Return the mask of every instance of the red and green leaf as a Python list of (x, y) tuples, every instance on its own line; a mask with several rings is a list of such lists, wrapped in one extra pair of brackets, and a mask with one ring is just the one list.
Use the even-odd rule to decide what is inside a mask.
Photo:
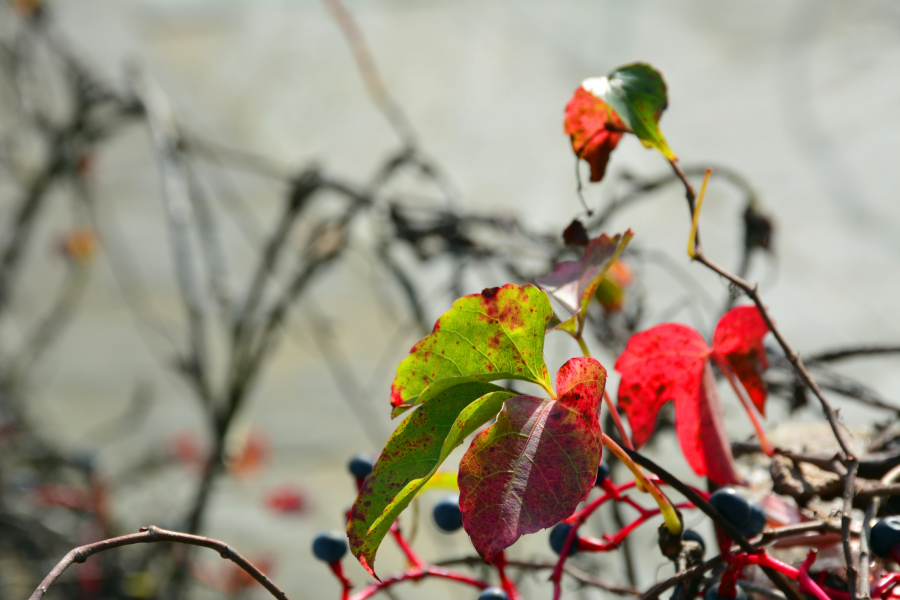
[(586, 79), (581, 86), (593, 95), (604, 100), (618, 115), (624, 123), (641, 141), (646, 147), (656, 147), (668, 160), (678, 160), (659, 128), (658, 123), (668, 103), (666, 85), (660, 73), (650, 65), (642, 63), (635, 63), (618, 68), (606, 77)]
[(442, 391), (465, 382), (515, 379), (533, 382), (552, 392), (549, 376), (543, 357), (545, 328), (553, 313), (546, 293), (532, 285), (520, 286), (508, 284), (499, 288), (485, 289), (482, 293), (466, 296), (456, 301), (451, 309), (439, 318), (430, 334), (413, 347), (409, 356), (400, 363), (392, 388), (391, 402), (394, 417), (413, 406), (427, 401)]
[(740, 478), (736, 475), (729, 445), (722, 425), (720, 404), (708, 362), (711, 351), (699, 333), (689, 327), (678, 324), (662, 324), (632, 336), (615, 366), (621, 377), (618, 394), (619, 404), (625, 411), (632, 429), (633, 442), (638, 447), (644, 444), (654, 431), (659, 410), (665, 402), (673, 401), (675, 405), (675, 424), (678, 437), (685, 458), (698, 475), (705, 475), (720, 485), (739, 482)]
[(627, 128), (618, 115), (606, 102), (588, 91), (583, 87), (578, 87), (566, 107), (564, 125), (566, 134), (570, 136), (573, 151), (591, 166), (590, 182), (600, 182), (604, 176), (611, 153), (616, 147)]
[(491, 562), (500, 551), (514, 543), (521, 536), (553, 525), (571, 514), (592, 488), (601, 451), (601, 435), (598, 417), (599, 404), (605, 384), (606, 372), (599, 362), (590, 358), (573, 358), (557, 373), (558, 401), (520, 396), (507, 400), (495, 423), (477, 435), (461, 461), (458, 481), (463, 524), (475, 548), (486, 562)]
[(371, 474), (365, 481), (351, 510), (347, 531), (351, 550), (365, 569), (374, 575), (374, 562), (379, 545), (401, 513), (434, 475), (447, 456), (471, 434), (497, 415), (504, 401), (515, 395), (495, 385), (483, 382), (470, 382), (452, 387), (435, 396), (402, 421), (387, 442)]
[(716, 328), (713, 340), (713, 350), (726, 361), (741, 382), (760, 414), (765, 415), (765, 403), (768, 391), (766, 383), (762, 376), (768, 366), (767, 355), (762, 340), (770, 330), (757, 306), (743, 306), (731, 309), (720, 320)]
[(591, 240), (586, 247), (584, 257), (579, 261), (569, 261), (558, 263), (547, 277), (535, 279), (537, 283), (546, 290), (573, 315), (561, 328), (568, 330), (576, 328), (575, 319), (579, 329), (583, 321), (584, 312), (606, 273), (633, 237), (634, 233), (630, 229), (623, 233), (611, 237), (605, 234)]

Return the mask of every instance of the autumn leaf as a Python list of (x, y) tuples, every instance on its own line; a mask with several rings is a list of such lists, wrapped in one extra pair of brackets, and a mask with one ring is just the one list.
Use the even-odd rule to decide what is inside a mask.
[(477, 435), (461, 461), (458, 481), (463, 524), (475, 548), (486, 562), (491, 562), (500, 551), (514, 543), (521, 536), (553, 525), (571, 514), (592, 488), (601, 451), (601, 435), (597, 411), (606, 380), (606, 371), (594, 358), (572, 358), (557, 373), (558, 401), (521, 395), (508, 399), (494, 424)]
[(521, 286), (507, 284), (502, 287), (486, 289), (480, 294), (469, 295), (457, 300), (451, 309), (438, 319), (432, 332), (412, 348), (409, 356), (400, 363), (392, 387), (391, 404), (394, 408), (392, 415), (397, 416), (409, 408), (427, 401), (444, 390), (464, 382), (515, 379), (533, 382), (553, 393), (542, 352), (546, 326), (553, 312), (545, 292), (531, 285)]
[[(757, 319), (762, 320), (756, 307), (738, 307), (723, 315), (718, 325), (713, 348), (709, 347), (698, 332), (688, 326), (677, 324), (662, 324), (632, 336), (614, 368), (622, 375), (618, 392), (619, 404), (625, 411), (632, 429), (633, 442), (637, 448), (643, 445), (654, 432), (658, 412), (665, 402), (673, 401), (675, 405), (675, 426), (682, 452), (695, 473), (709, 478), (720, 486), (741, 482), (735, 469), (729, 443), (724, 430), (721, 405), (709, 361), (716, 353), (749, 373), (739, 379), (748, 391), (761, 379), (761, 370), (755, 368), (765, 364), (762, 337), (769, 329), (761, 330)], [(758, 407), (764, 407), (765, 391), (757, 386), (763, 393)], [(760, 427), (757, 432), (764, 439), (764, 433)], [(755, 317), (747, 310), (757, 312)], [(761, 350), (763, 359), (758, 358)]]
[(597, 182), (602, 181), (611, 153), (616, 147), (627, 128), (618, 115), (606, 102), (583, 87), (578, 87), (566, 107), (564, 125), (566, 134), (570, 136), (572, 147), (576, 155), (589, 163), (591, 170), (590, 181)]
[(766, 351), (762, 341), (764, 337), (770, 330), (758, 309), (754, 306), (745, 306), (732, 309), (722, 317), (717, 326), (714, 335), (714, 351), (725, 359), (741, 382), (760, 414), (765, 415), (765, 402), (767, 395), (767, 385), (762, 375), (768, 366)]
[(668, 103), (666, 85), (660, 73), (650, 65), (643, 63), (634, 63), (617, 69), (605, 77), (586, 79), (582, 84), (582, 88), (594, 96), (605, 101), (618, 115), (629, 130), (635, 134), (645, 146), (657, 148), (666, 158), (673, 161), (677, 159), (659, 128), (658, 123)]
[(575, 319), (578, 318), (578, 328), (582, 325), (584, 312), (610, 266), (622, 252), (634, 235), (630, 229), (623, 233), (611, 237), (605, 234), (590, 240), (585, 249), (584, 257), (579, 261), (569, 261), (558, 263), (547, 277), (535, 279), (537, 283), (559, 301), (572, 317), (562, 328), (568, 330), (570, 325), (574, 330)]
[(496, 416), (505, 400), (516, 395), (495, 385), (484, 382), (467, 382), (444, 390), (419, 407), (402, 422), (388, 440), (371, 474), (365, 481), (351, 509), (347, 532), (351, 550), (363, 567), (374, 576), (374, 562), (379, 545), (401, 513), (435, 473), (448, 455), (472, 433)]

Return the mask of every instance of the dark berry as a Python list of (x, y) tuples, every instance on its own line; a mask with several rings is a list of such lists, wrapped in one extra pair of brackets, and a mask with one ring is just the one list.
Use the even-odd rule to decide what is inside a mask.
[(737, 527), (741, 527), (749, 521), (751, 514), (751, 509), (750, 504), (746, 498), (734, 489), (730, 488), (721, 488), (711, 495), (709, 502), (724, 518)]
[[(550, 546), (557, 555), (561, 554), (572, 527), (569, 523), (561, 522), (552, 528), (549, 539)], [(568, 555), (571, 556), (577, 552), (578, 540), (577, 534), (569, 549)]]
[(477, 600), (508, 600), (508, 596), (506, 592), (500, 588), (492, 587), (486, 589), (482, 591)]
[(599, 488), (605, 480), (609, 477), (610, 471), (608, 464), (604, 461), (601, 461), (598, 467), (597, 474), (597, 478), (595, 484)]
[(459, 497), (456, 495), (446, 497), (435, 504), (433, 511), (433, 515), (434, 521), (437, 527), (444, 532), (451, 533), (459, 530), (462, 526), (462, 516), (459, 504)]
[(750, 504), (750, 516), (747, 522), (737, 528), (745, 537), (750, 538), (755, 536), (762, 532), (765, 527), (767, 520), (766, 516), (761, 506), (754, 502)]
[(704, 597), (704, 600), (748, 600), (746, 592), (738, 585), (736, 586), (736, 596), (732, 599), (726, 599), (719, 593), (718, 584), (716, 584), (708, 589)]
[(871, 528), (870, 539), (870, 546), (873, 553), (882, 558), (890, 558), (890, 547), (900, 543), (900, 517), (896, 516), (891, 516), (876, 521), (875, 525)]
[(705, 542), (700, 534), (695, 531), (690, 529), (685, 529), (682, 534), (682, 539), (686, 541), (693, 541), (698, 542), (701, 548), (702, 554), (705, 554)]
[(373, 471), (374, 464), (370, 456), (363, 454), (358, 454), (352, 458), (348, 464), (348, 469), (352, 475), (358, 479), (364, 479)]
[(328, 563), (334, 563), (340, 561), (342, 557), (346, 554), (348, 547), (345, 535), (336, 531), (322, 531), (315, 537), (312, 548), (314, 554), (318, 559)]

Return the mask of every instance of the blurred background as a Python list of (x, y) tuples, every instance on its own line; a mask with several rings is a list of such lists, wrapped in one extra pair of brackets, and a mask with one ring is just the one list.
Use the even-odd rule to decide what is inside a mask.
[[(604, 182), (584, 185), (587, 217), (576, 193), (575, 159), (563, 128), (564, 107), (581, 81), (633, 61), (650, 62), (666, 76), (670, 103), (660, 125), (688, 171), (717, 168), (701, 218), (707, 255), (757, 282), (786, 339), (804, 355), (861, 344), (898, 344), (900, 280), (900, 2), (524, 2), (346, 1), (345, 7), (317, 2), (81, 1), (11, 3), (0, 6), (0, 301), (0, 598), (24, 597), (71, 547), (152, 524), (221, 538), (269, 571), (291, 598), (338, 598), (338, 583), (309, 552), (318, 530), (341, 529), (356, 489), (345, 463), (356, 453), (376, 454), (396, 424), (389, 419), (389, 388), (397, 363), (457, 296), (542, 275), (565, 253), (560, 233), (577, 216), (590, 223), (617, 199), (624, 203), (590, 233), (636, 231), (626, 263), (633, 279), (620, 310), (598, 311), (590, 344), (617, 386), (612, 366), (628, 333), (664, 321), (684, 321), (708, 336), (729, 299), (728, 285), (688, 260), (684, 250), (690, 224), (683, 197), (662, 157), (627, 137), (614, 153)], [(192, 568), (171, 559), (171, 549), (132, 548), (73, 569), (54, 593), (70, 598), (157, 597), (180, 584), (190, 597), (266, 596), (212, 553), (198, 552)], [(896, 401), (900, 382), (897, 358), (889, 356), (822, 367), (843, 422), (862, 427), (898, 416), (858, 400)], [(428, 560), (474, 555), (464, 534), (440, 535), (430, 523), (430, 507), (442, 492), (430, 492), (403, 522)], [(631, 547), (643, 587), (671, 573), (649, 528)], [(783, 375), (783, 402), (771, 402), (768, 425), (820, 421)], [(660, 433), (649, 453), (678, 475), (692, 479), (671, 430)], [(428, 581), (397, 588), (396, 598), (464, 598), (470, 591)], [(610, 581), (627, 582), (620, 555), (582, 557), (582, 564)], [(722, 386), (730, 434), (738, 440), (753, 434), (735, 398)], [(570, 338), (549, 334), (546, 359), (552, 372), (579, 349)], [(552, 557), (543, 532), (526, 538), (509, 552), (515, 558)], [(765, 243), (747, 246), (748, 211), (773, 228)], [(402, 569), (402, 556), (386, 544), (379, 560), (381, 574)], [(528, 597), (547, 596), (546, 571), (524, 577)], [(360, 588), (368, 578), (349, 556), (344, 569)], [(591, 526), (595, 535), (616, 528), (605, 512)], [(798, 424), (783, 439), (815, 438)]]

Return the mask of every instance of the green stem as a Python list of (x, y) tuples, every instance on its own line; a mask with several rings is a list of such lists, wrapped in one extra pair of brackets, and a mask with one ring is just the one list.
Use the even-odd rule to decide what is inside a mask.
[(640, 468), (622, 448), (611, 438), (602, 433), (602, 443), (615, 454), (617, 458), (630, 469), (635, 477), (638, 490), (650, 494), (658, 505), (668, 530), (674, 535), (681, 535), (683, 528), (683, 523), (672, 503), (658, 487), (644, 475)]

